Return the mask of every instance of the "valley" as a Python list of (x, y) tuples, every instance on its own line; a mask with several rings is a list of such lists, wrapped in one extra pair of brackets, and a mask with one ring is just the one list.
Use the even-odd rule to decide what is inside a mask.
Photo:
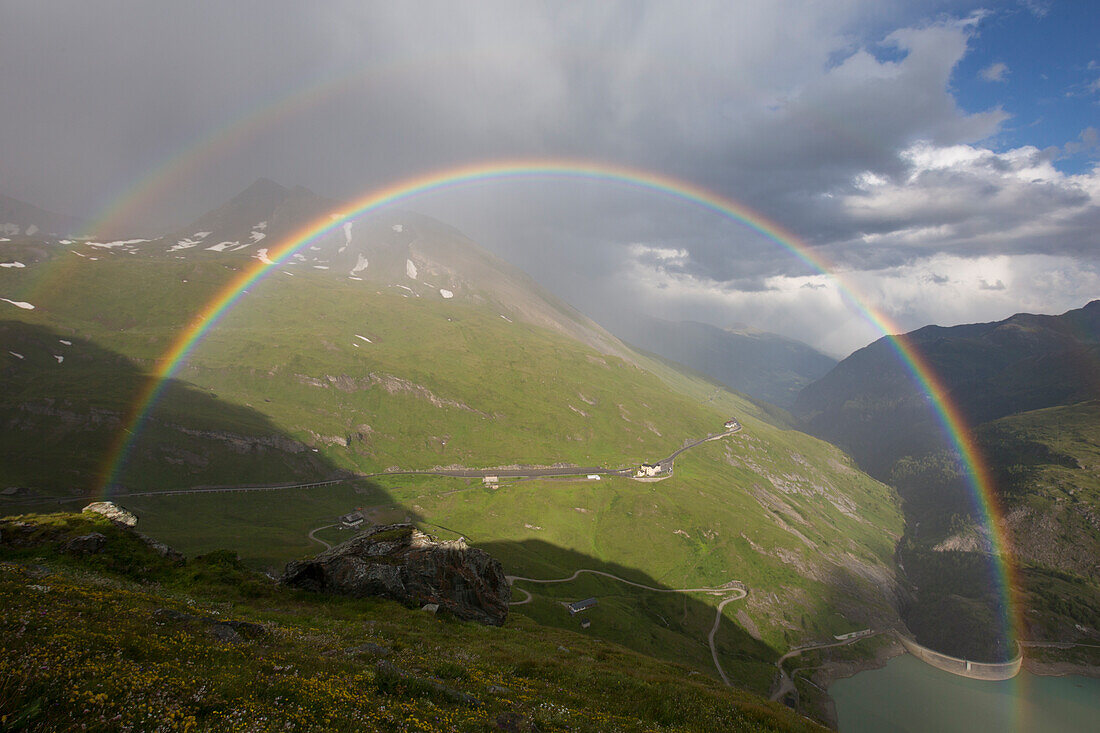
[[(772, 689), (776, 658), (791, 645), (896, 621), (893, 547), (903, 528), (896, 496), (831, 446), (791, 429), (769, 408), (664, 361), (633, 350), (445, 226), (401, 212), (399, 218), (361, 223), (283, 266), (244, 292), (170, 380), (140, 424), (132, 411), (159, 358), (196, 312), (261, 255), (258, 246), (178, 249), (196, 237), (105, 246), (37, 240), (14, 241), (10, 249), (27, 267), (0, 272), (0, 289), (36, 305), (4, 324), (5, 349), (25, 356), (4, 362), (5, 377), (20, 386), (0, 400), (4, 421), (20, 427), (2, 478), (20, 494), (0, 499), (7, 514), (70, 505), (102, 492), (138, 514), (146, 532), (191, 556), (229, 548), (251, 566), (277, 575), (283, 564), (350, 537), (335, 518), (357, 510), (372, 522), (411, 521), (446, 538), (460, 535), (500, 559), (513, 577), (563, 579), (583, 569), (607, 573), (540, 587), (515, 613), (563, 629), (580, 630), (559, 602), (598, 595), (585, 634), (679, 663), (762, 695)], [(668, 593), (675, 588), (720, 588), (733, 577), (743, 583), (745, 596)], [(657, 480), (637, 481), (632, 475), (645, 461), (657, 467)], [(53, 359), (50, 345), (70, 342), (64, 363)], [(124, 455), (114, 454), (122, 429), (131, 429)], [(739, 427), (722, 430), (732, 414)]]
[[(251, 285), (161, 385), (157, 401), (142, 405), (161, 360), (198, 312), (268, 252), (257, 246), (292, 221), (278, 212), (319, 209), (308, 193), (261, 182), (192, 226), (196, 235), (102, 243), (23, 238), (7, 244), (16, 267), (0, 270), (0, 291), (34, 308), (9, 308), (0, 329), (7, 357), (1, 372), (13, 388), (0, 399), (0, 415), (12, 429), (0, 477), (10, 489), (0, 500), (6, 514), (72, 507), (102, 495), (123, 503), (152, 535), (191, 556), (230, 549), (250, 567), (276, 577), (284, 564), (344, 541), (357, 531), (337, 519), (350, 513), (370, 525), (411, 521), (427, 531), (467, 541), (500, 559), (516, 583), (512, 613), (682, 664), (732, 685), (827, 716), (823, 695), (805, 675), (787, 676), (782, 663), (792, 652), (826, 650), (841, 659), (873, 659), (892, 643), (854, 637), (852, 651), (833, 640), (861, 630), (909, 629), (932, 646), (980, 660), (995, 654), (981, 559), (934, 550), (914, 533), (921, 516), (921, 535), (968, 551), (984, 541), (970, 529), (937, 530), (960, 474), (942, 463), (943, 488), (930, 478), (931, 460), (899, 459), (887, 485), (874, 480), (840, 449), (792, 428), (798, 419), (653, 353), (637, 352), (444, 224), (405, 211), (342, 228)], [(1061, 583), (1058, 604), (1033, 621), (1061, 639), (1067, 618), (1094, 624), (1092, 603), (1077, 581), (1032, 564), (1023, 573), (1033, 587)], [(985, 444), (1069, 469), (1086, 465), (1054, 449), (1023, 449), (1016, 422), (981, 431)], [(226, 236), (198, 227), (240, 229), (243, 216), (267, 218), (243, 228), (265, 236), (198, 247)], [(562, 605), (583, 596), (599, 598), (582, 629)], [(1061, 482), (1054, 474), (1010, 469), (1021, 493), (1025, 476), (1043, 475), (1043, 485)], [(863, 460), (870, 454), (854, 438), (837, 438)]]

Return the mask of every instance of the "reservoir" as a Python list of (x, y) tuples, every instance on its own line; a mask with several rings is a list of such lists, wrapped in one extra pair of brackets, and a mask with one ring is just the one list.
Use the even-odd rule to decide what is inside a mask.
[(966, 679), (934, 668), (906, 653), (891, 660), (883, 669), (865, 671), (832, 684), (828, 690), (836, 705), (839, 729), (843, 733), (912, 731), (968, 732), (981, 731), (1020, 731), (1051, 733), (1100, 729), (1100, 680), (1078, 676), (1058, 677), (1037, 676), (1024, 671), (1012, 680), (994, 682)]

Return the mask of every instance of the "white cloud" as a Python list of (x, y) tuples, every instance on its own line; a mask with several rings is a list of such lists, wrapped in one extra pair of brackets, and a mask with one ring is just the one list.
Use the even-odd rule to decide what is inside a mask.
[[(1051, 163), (1056, 151), (1026, 146), (998, 153), (980, 146), (966, 145), (941, 146), (919, 141), (900, 153), (908, 168), (893, 179), (860, 174), (854, 177), (851, 192), (839, 198), (844, 214), (861, 232), (839, 247), (848, 261), (891, 250), (903, 257), (921, 251), (953, 251), (959, 253), (1068, 251), (1088, 254), (1100, 251), (1100, 236), (1095, 227), (1100, 218), (1100, 170), (1070, 176), (1061, 172)], [(1080, 145), (1086, 145), (1094, 136), (1083, 132)]]
[[(724, 284), (670, 271), (636, 260), (628, 275), (635, 286), (653, 294), (652, 310), (657, 315), (708, 320), (717, 324), (739, 322), (795, 337), (836, 356), (843, 356), (881, 336), (883, 326), (890, 332), (906, 332), (928, 324), (951, 325), (962, 323), (1000, 320), (1018, 312), (1058, 313), (1077, 308), (1100, 296), (1100, 266), (1064, 256), (1032, 254), (987, 256), (971, 258), (939, 254), (892, 268), (838, 271), (836, 278), (824, 274), (768, 277), (763, 290), (737, 290)], [(864, 307), (882, 318), (877, 324), (861, 312)]]
[(1009, 67), (1003, 62), (995, 62), (984, 68), (979, 73), (980, 77), (986, 81), (993, 82), (1006, 82), (1009, 71)]

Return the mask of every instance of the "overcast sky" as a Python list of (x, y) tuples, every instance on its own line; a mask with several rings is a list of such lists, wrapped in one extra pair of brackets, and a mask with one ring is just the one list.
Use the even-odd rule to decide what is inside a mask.
[[(127, 228), (188, 221), (263, 176), (346, 200), (402, 178), (452, 165), (512, 156), (569, 156), (640, 167), (695, 182), (776, 221), (814, 248), (865, 301), (904, 328), (1004, 318), (1017, 311), (1062, 312), (1100, 296), (1100, 135), (1100, 8), (1090, 0), (1006, 2), (860, 0), (662, 3), (263, 1), (174, 3), (0, 0), (0, 192), (48, 209), (96, 220), (127, 192), (144, 191), (135, 210), (123, 211)], [(799, 338), (841, 356), (879, 335), (829, 279), (747, 228), (682, 202), (608, 184), (544, 181), (476, 186), (405, 204), (454, 224), (600, 320), (635, 311), (726, 325), (744, 323)]]

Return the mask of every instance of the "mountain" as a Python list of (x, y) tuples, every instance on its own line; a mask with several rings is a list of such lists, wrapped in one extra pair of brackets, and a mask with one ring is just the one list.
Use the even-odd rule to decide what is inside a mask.
[(823, 376), (837, 364), (836, 360), (799, 341), (748, 327), (724, 328), (693, 321), (674, 322), (646, 317), (618, 321), (612, 330), (622, 339), (641, 348), (685, 365), (712, 378), (736, 391), (785, 408), (790, 408), (802, 388)]
[[(999, 322), (945, 327), (929, 326), (905, 335), (945, 385), (948, 399), (972, 426), (1014, 413), (1079, 402), (1100, 397), (1097, 366), (1100, 362), (1100, 300), (1058, 316), (1018, 314)], [(926, 396), (910, 377), (885, 337), (847, 357), (824, 377), (802, 389), (792, 409), (810, 431), (851, 451), (864, 469), (885, 480), (900, 457), (923, 455), (943, 447), (942, 431), (926, 405)]]
[[(1021, 566), (1019, 591), (1027, 597), (1027, 622), (1032, 638), (1100, 640), (1100, 611), (1096, 557), (1100, 547), (1100, 462), (1100, 379), (1100, 300), (1058, 316), (1018, 314), (999, 322), (949, 327), (928, 326), (906, 335), (947, 388), (945, 398), (958, 408), (972, 429), (993, 476), (994, 491), (1003, 510), (1012, 550)], [(806, 430), (850, 450), (864, 470), (892, 484), (903, 498), (907, 529), (898, 557), (920, 590), (904, 614), (911, 629), (938, 649), (964, 649), (974, 635), (965, 624), (983, 625), (989, 613), (988, 562), (979, 557), (990, 551), (990, 543), (976, 511), (962, 470), (923, 394), (913, 383), (885, 338), (849, 356), (823, 378), (803, 389), (793, 407)]]
[[(741, 688), (768, 693), (780, 654), (793, 645), (898, 622), (899, 579), (893, 553), (903, 528), (896, 492), (858, 470), (836, 447), (776, 423), (768, 410), (712, 382), (633, 350), (447, 225), (409, 212), (382, 211), (311, 243), (247, 290), (187, 358), (132, 439), (128, 460), (112, 476), (109, 492), (140, 517), (146, 532), (193, 556), (229, 547), (254, 567), (272, 571), (348, 534), (339, 517), (357, 513), (371, 522), (412, 521), (428, 531), (454, 532), (500, 559), (510, 576), (565, 580), (582, 570), (601, 571), (566, 582), (529, 586), (532, 599), (514, 612), (547, 626), (578, 628), (560, 602), (598, 596), (587, 634), (711, 675), (726, 674)], [(0, 511), (14, 513), (82, 502), (94, 495), (151, 373), (197, 312), (271, 249), (278, 213), (309, 199), (302, 191), (263, 184), (169, 238), (62, 244), (50, 238), (4, 244), (3, 255), (25, 266), (0, 269), (2, 379), (16, 388), (0, 395), (0, 491)], [(593, 472), (661, 461), (685, 446), (721, 433), (732, 416), (742, 430), (694, 446), (677, 457), (671, 474), (648, 480)], [(522, 465), (569, 476), (510, 477)], [(877, 637), (862, 643), (873, 650), (889, 642)], [(672, 592), (712, 587), (717, 595)], [(284, 231), (303, 225), (287, 215)], [(712, 654), (707, 638), (718, 619)]]
[(62, 236), (75, 234), (82, 228), (82, 222), (75, 218), (49, 212), (19, 200), (0, 194), (0, 237), (12, 237), (21, 235), (32, 236), (43, 234), (49, 234)]

